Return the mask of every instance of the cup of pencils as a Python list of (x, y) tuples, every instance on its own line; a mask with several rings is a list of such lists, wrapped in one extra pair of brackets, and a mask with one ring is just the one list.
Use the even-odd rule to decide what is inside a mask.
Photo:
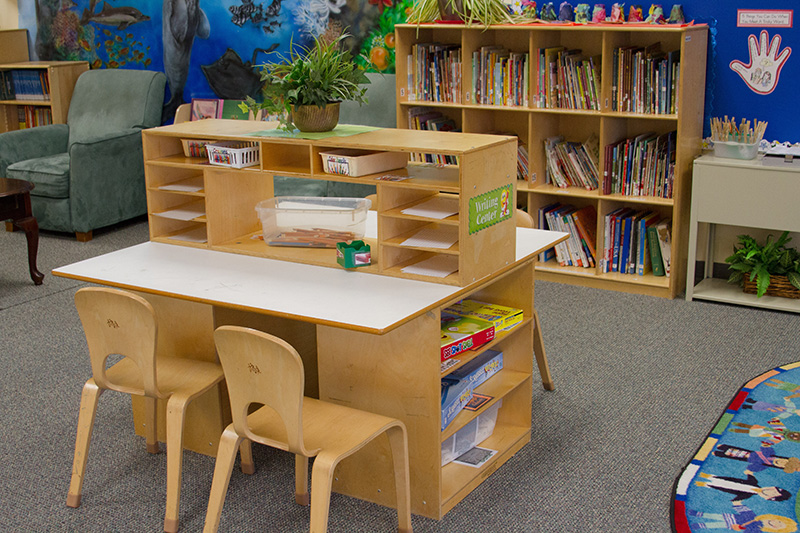
[(736, 117), (729, 119), (727, 115), (722, 118), (711, 118), (710, 124), (714, 149), (714, 156), (719, 157), (746, 160), (754, 159), (758, 153), (758, 147), (768, 123), (764, 121), (742, 119), (737, 126)]

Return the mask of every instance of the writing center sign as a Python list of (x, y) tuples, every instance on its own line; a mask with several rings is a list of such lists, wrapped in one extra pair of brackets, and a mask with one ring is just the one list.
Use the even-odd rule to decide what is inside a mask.
[(469, 233), (472, 234), (489, 227), (499, 222), (510, 218), (511, 214), (510, 201), (513, 191), (512, 185), (508, 185), (469, 199)]
[(768, 27), (789, 28), (793, 27), (793, 10), (769, 10), (747, 9), (737, 9), (737, 27)]

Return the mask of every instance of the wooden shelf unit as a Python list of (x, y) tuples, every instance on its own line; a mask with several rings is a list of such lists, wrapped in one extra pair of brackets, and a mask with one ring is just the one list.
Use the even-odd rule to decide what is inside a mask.
[[(50, 96), (49, 100), (28, 100), (24, 99), (6, 100), (0, 100), (0, 133), (20, 129), (19, 110), (26, 107), (41, 108), (49, 110), (51, 115), (52, 124), (65, 124), (74, 87), (79, 76), (90, 69), (87, 61), (55, 61), (51, 62), (39, 61), (24, 61), (20, 62), (0, 62), (0, 71), (27, 70), (45, 72), (49, 84)], [(0, 61), (2, 61), (2, 54), (0, 54)]]
[[(377, 185), (378, 239), (371, 243), (373, 264), (359, 270), (376, 273), (460, 286), (479, 280), (514, 262), (515, 227), (513, 217), (515, 138), (480, 134), (449, 135), (441, 132), (411, 132), (407, 130), (381, 129), (344, 137), (333, 137), (317, 140), (283, 137), (248, 136), (269, 128), (262, 122), (215, 120), (205, 120), (145, 130), (143, 134), (145, 167), (151, 240), (326, 266), (337, 266), (334, 252), (304, 248), (272, 247), (257, 239), (261, 232), (261, 223), (254, 208), (259, 201), (273, 197), (273, 176), (279, 175)], [(435, 145), (435, 152), (459, 157), (460, 165), (442, 168), (431, 165), (410, 164), (405, 168), (360, 177), (325, 174), (319, 153), (335, 148), (411, 153), (429, 150)], [(259, 141), (260, 165), (241, 169), (209, 165), (208, 159), (184, 157), (181, 139)], [(497, 223), (479, 231), (471, 231), (469, 219), (470, 205), (482, 196), (504, 188), (508, 190), (510, 212)], [(441, 195), (457, 198), (460, 214), (442, 220), (402, 214), (401, 209)], [(436, 255), (457, 258), (458, 271), (443, 278), (406, 273), (401, 268)], [(401, 245), (402, 240), (426, 228), (459, 233), (457, 242), (448, 249)], [(179, 209), (197, 210), (198, 216), (188, 221), (165, 217), (164, 212)], [(195, 191), (166, 191), (163, 187), (188, 182), (198, 184)], [(204, 226), (206, 243), (181, 240), (186, 233), (201, 233)], [(375, 179), (385, 174), (406, 176), (404, 181), (382, 181)]]
[[(382, 336), (325, 326), (317, 326), (318, 363), (320, 375), (338, 376), (336, 380), (324, 380), (320, 386), (320, 398), (353, 407), (374, 410), (402, 420), (408, 428), (411, 484), (412, 513), (439, 520), (485, 479), (531, 440), (531, 433), (534, 337), (533, 304), (534, 261), (527, 260), (506, 272), (473, 286), (458, 298), (468, 297), (523, 309), (525, 320), (491, 343), (457, 356), (463, 364), (490, 349), (503, 351), (503, 368), (478, 388), (477, 392), (490, 395), (495, 398), (476, 412), (462, 411), (442, 432), (441, 427), (441, 377), (453, 371), (440, 372), (440, 311), (457, 300), (448, 301)], [(334, 491), (389, 506), (395, 501), (388, 443), (381, 441), (370, 444), (361, 454), (358, 463), (343, 462), (338, 466)], [(443, 442), (498, 402), (502, 402), (492, 435), (480, 445), (499, 451), (490, 461), (477, 469), (451, 463), (441, 467), (441, 447)]]
[[(706, 25), (680, 26), (663, 25), (647, 26), (609, 25), (561, 26), (555, 24), (480, 26), (467, 27), (453, 24), (404, 24), (396, 26), (396, 91), (398, 128), (408, 128), (408, 110), (417, 106), (432, 107), (454, 121), (463, 132), (500, 132), (517, 136), (529, 155), (529, 179), (517, 183), (517, 202), (537, 220), (537, 209), (554, 202), (569, 203), (578, 208), (592, 204), (598, 213), (596, 250), (603, 250), (603, 215), (620, 207), (651, 210), (672, 219), (672, 270), (669, 278), (629, 274), (603, 273), (597, 268), (563, 267), (552, 261), (537, 265), (539, 279), (670, 298), (674, 298), (685, 284), (692, 162), (701, 149), (708, 29)], [(567, 141), (584, 141), (593, 133), (599, 140), (601, 174), (604, 167), (604, 146), (650, 131), (659, 134), (676, 131), (676, 157), (672, 199), (601, 194), (602, 188), (592, 191), (571, 187), (563, 189), (544, 183), (546, 163), (544, 152), (544, 139), (561, 134)], [(612, 111), (613, 49), (633, 45), (644, 47), (658, 42), (664, 52), (680, 51), (680, 63), (677, 112), (673, 114), (649, 114)], [(533, 107), (536, 84), (535, 58), (538, 49), (554, 46), (582, 50), (585, 56), (600, 57), (600, 111)], [(529, 105), (516, 107), (482, 104), (475, 104), (471, 86), (473, 77), (472, 54), (483, 46), (501, 46), (511, 51), (529, 53), (531, 67)], [(410, 95), (408, 83), (413, 73), (412, 50), (417, 43), (438, 43), (460, 45), (462, 59), (460, 104), (422, 101)]]

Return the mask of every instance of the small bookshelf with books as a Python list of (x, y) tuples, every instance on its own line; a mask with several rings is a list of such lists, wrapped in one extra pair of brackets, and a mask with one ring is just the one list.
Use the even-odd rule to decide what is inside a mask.
[[(78, 77), (90, 67), (85, 61), (57, 61), (53, 62), (25, 61), (14, 63), (0, 63), (0, 132), (52, 124), (64, 124), (66, 120), (73, 89)], [(3, 54), (0, 50), (0, 62)]]
[[(591, 206), (595, 214), (594, 221), (583, 221), (593, 228), (571, 229), (572, 238), (560, 246), (564, 252), (560, 261), (554, 249), (536, 268), (540, 279), (673, 298), (684, 288), (692, 163), (701, 149), (708, 27), (702, 24), (664, 25), (564, 25), (553, 24), (480, 26), (434, 23), (396, 25), (397, 117), (399, 128), (411, 128), (409, 118), (419, 106), (431, 108), (452, 120), (462, 132), (515, 134), (519, 141), (517, 173), (517, 207), (527, 211), (542, 229), (548, 222), (542, 214), (555, 205), (578, 211)], [(606, 241), (605, 216), (623, 207), (635, 213), (656, 212), (661, 220), (670, 219), (670, 276), (654, 274), (654, 269), (636, 276), (605, 268), (611, 262), (602, 256), (613, 244)], [(459, 52), (461, 75), (448, 71), (451, 79), (461, 81), (461, 94), (443, 98), (430, 91), (433, 72), (426, 72), (420, 50)], [(553, 223), (570, 223), (562, 218)]]

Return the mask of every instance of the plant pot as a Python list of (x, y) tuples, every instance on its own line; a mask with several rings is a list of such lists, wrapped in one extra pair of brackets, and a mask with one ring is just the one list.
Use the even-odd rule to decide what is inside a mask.
[(324, 108), (312, 105), (292, 106), (292, 121), (296, 128), (303, 132), (322, 132), (329, 131), (335, 128), (338, 123), (339, 117), (339, 109), (340, 105), (338, 101), (335, 103), (328, 103)]
[[(800, 299), (800, 291), (791, 284), (786, 276), (778, 275), (770, 275), (770, 283), (766, 291), (765, 295), (796, 299)], [(744, 292), (750, 294), (757, 294), (757, 289), (756, 280), (750, 281), (748, 273), (744, 276)]]

